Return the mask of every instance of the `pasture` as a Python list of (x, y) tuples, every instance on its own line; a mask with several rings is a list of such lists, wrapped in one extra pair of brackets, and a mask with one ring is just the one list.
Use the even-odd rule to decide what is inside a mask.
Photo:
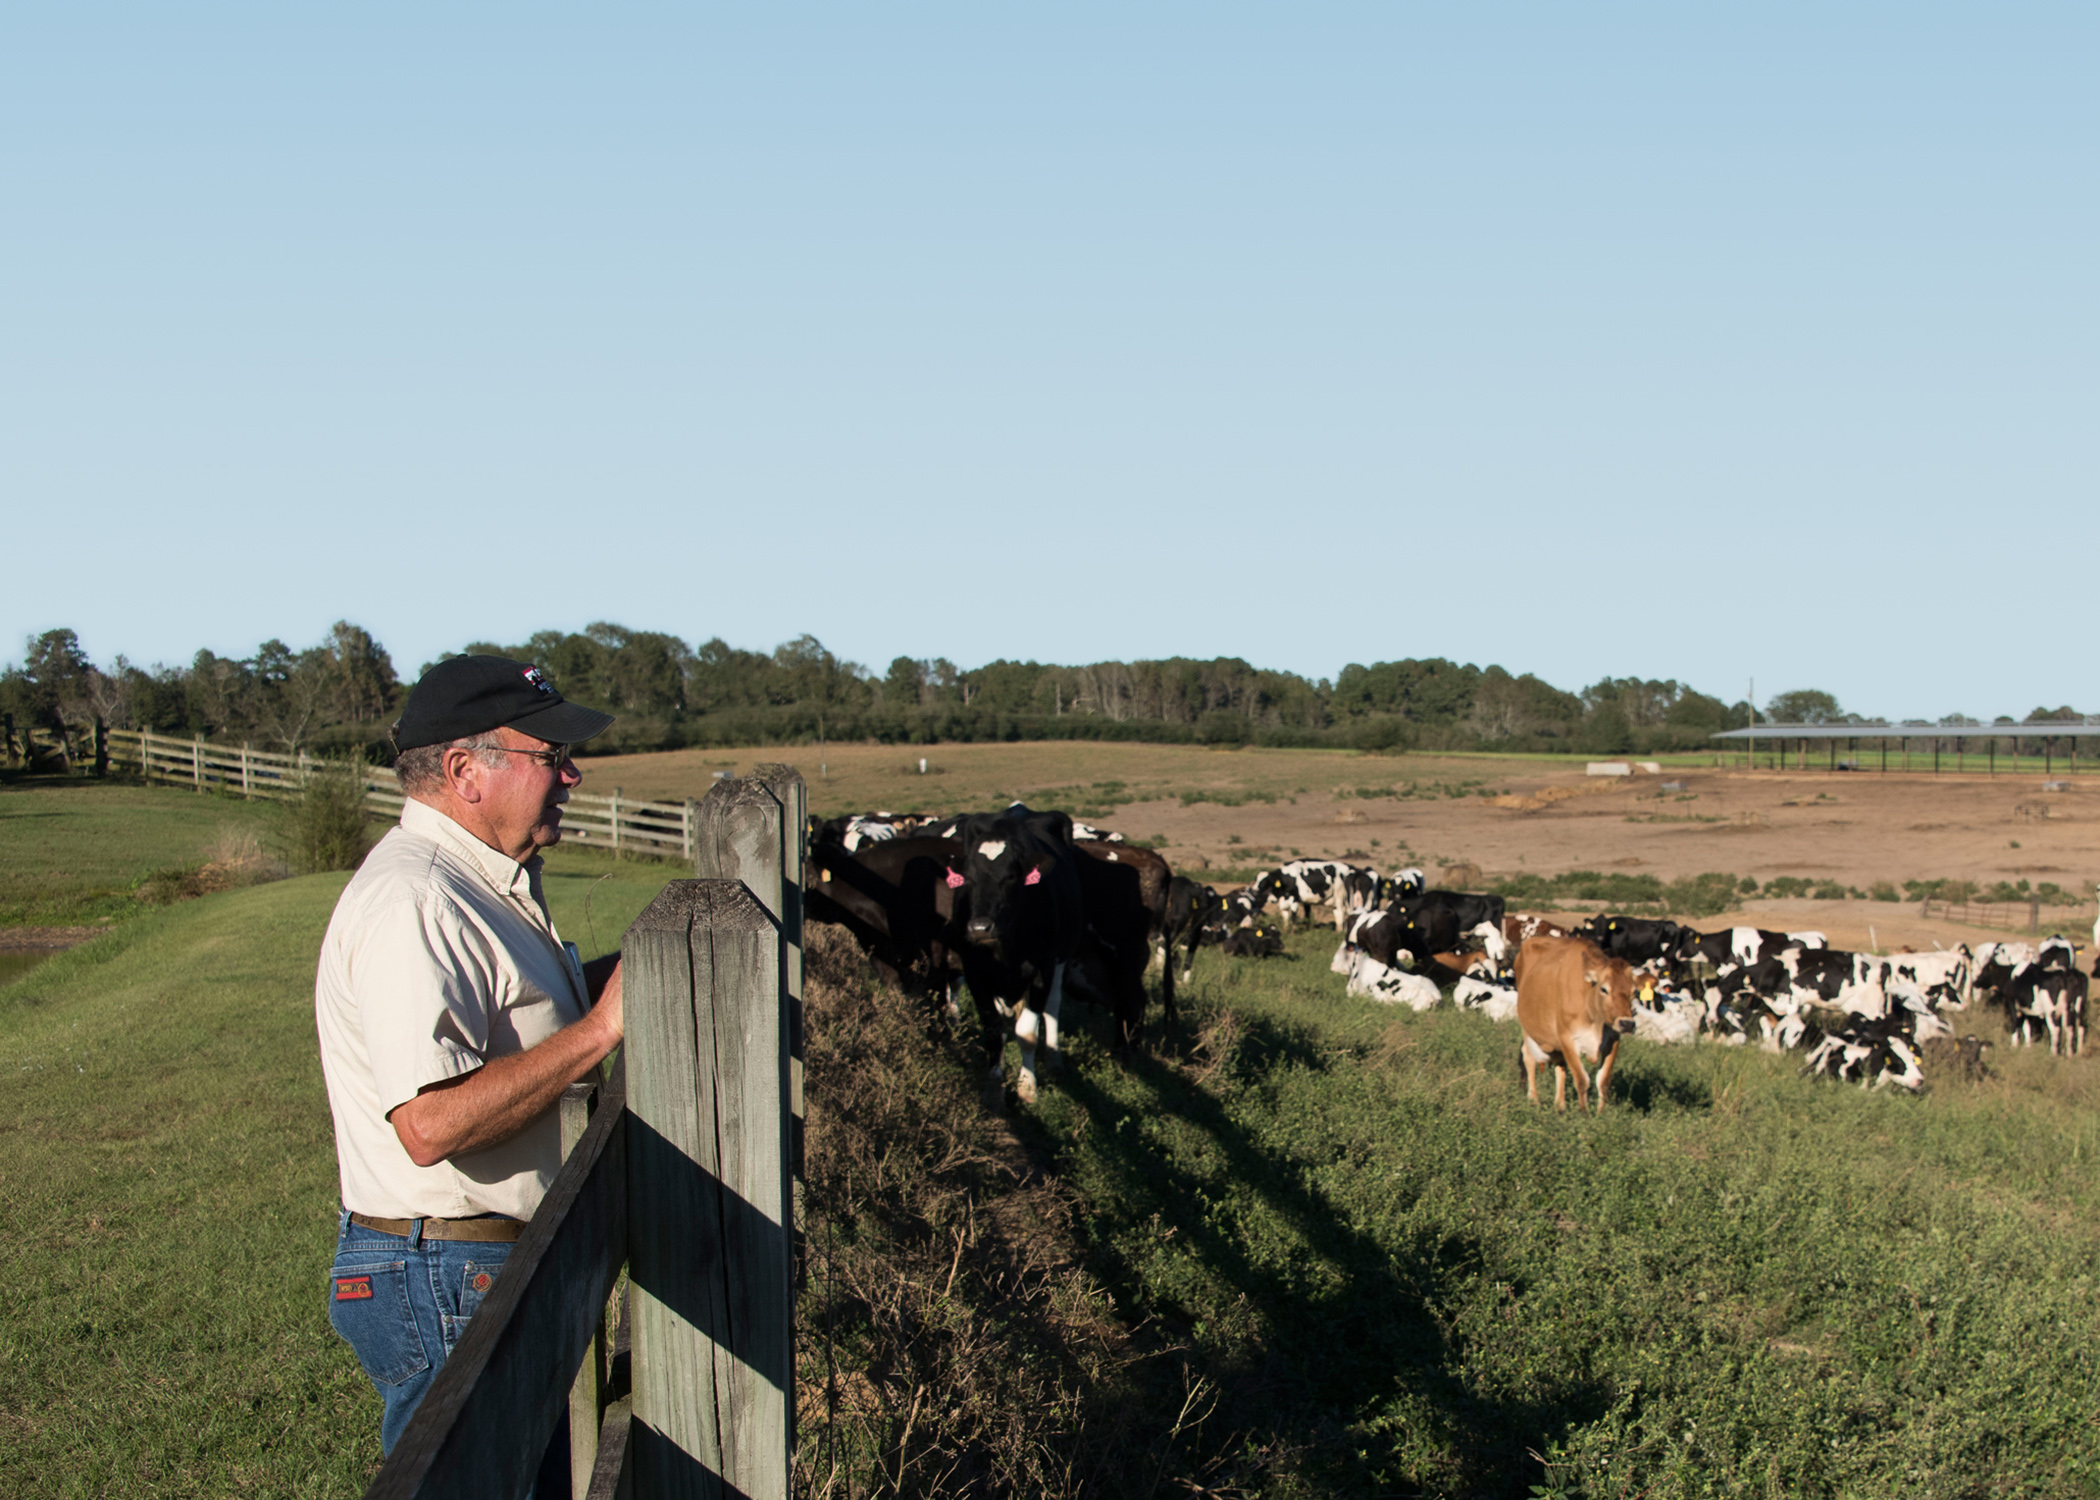
[[(976, 1111), (974, 1030), (873, 985), (851, 946), (813, 934), (809, 1275), (799, 1322), (802, 1468), (810, 1492), (1317, 1495), (2091, 1495), (2100, 1485), (2100, 1326), (2094, 1062), (1998, 1049), (1993, 1080), (1896, 1098), (1795, 1076), (1797, 1060), (1741, 1049), (1627, 1044), (1607, 1115), (1561, 1118), (1522, 1101), (1512, 1027), (1444, 1009), (1420, 1015), (1347, 997), (1328, 965), (1334, 935), (1314, 930), (1266, 962), (1200, 958), (1178, 1035), (1153, 1027), (1131, 1064), (1110, 1057), (1106, 1019), (1074, 1006), (1066, 1063), (1034, 1110), (994, 1119)], [(332, 1233), (335, 1169), (310, 1020), (312, 962), (341, 876), (281, 881), (144, 910), (0, 990), (0, 1298), (0, 1492), (355, 1495), (377, 1461), (376, 1399), (328, 1328), (320, 1292)], [(68, 868), (75, 817), (131, 820), (155, 868), (201, 860), (234, 802), (114, 787), (70, 788), (5, 825), (7, 869)], [(547, 881), (558, 924), (588, 951), (608, 947), (675, 868), (558, 849)], [(1394, 802), (1396, 814), (1497, 813), (1477, 797), (1335, 798), (1417, 762), (1336, 755), (1327, 799), (1190, 803), (1189, 813)], [(1504, 766), (1496, 791), (1546, 773)]]
[(1719, 872), (1765, 884), (1777, 877), (1860, 892), (1843, 900), (1754, 896), (1727, 913), (1698, 913), (1712, 927), (1739, 916), (1758, 926), (1824, 926), (1838, 944), (1861, 948), (1975, 941), (1976, 930), (1918, 919), (1917, 902), (1897, 899), (1905, 882), (1946, 878), (2058, 884), (2077, 904), (2043, 908), (2044, 930), (2090, 931), (2100, 870), (2100, 781), (2063, 780), (2069, 790), (2045, 791), (2041, 775), (1714, 770), (1711, 756), (1677, 757), (1660, 777), (1587, 778), (1581, 762), (1518, 756), (1373, 755), (1355, 751), (1243, 749), (1060, 742), (995, 745), (773, 747), (586, 759), (586, 790), (669, 800), (703, 796), (715, 772), (742, 774), (758, 761), (788, 759), (809, 779), (811, 810), (825, 816), (868, 809), (986, 811), (1018, 798), (1038, 807), (1060, 807), (1157, 846), (1177, 870), (1231, 881), (1290, 857), (1340, 858), (1387, 868), (1414, 863), (1436, 878), (1444, 866), (1472, 864), (1485, 881), (1579, 871), (1673, 882)]

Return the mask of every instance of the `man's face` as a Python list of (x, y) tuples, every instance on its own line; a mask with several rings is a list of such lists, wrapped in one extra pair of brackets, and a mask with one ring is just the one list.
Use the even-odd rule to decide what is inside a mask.
[[(496, 847), (522, 861), (534, 852), (559, 842), (562, 811), (572, 788), (579, 784), (582, 776), (572, 760), (564, 759), (558, 768), (547, 767), (539, 755), (505, 753), (500, 757), (504, 765), (480, 768), (483, 793), (480, 808)], [(546, 742), (506, 727), (496, 731), (507, 750), (543, 752), (553, 748)]]

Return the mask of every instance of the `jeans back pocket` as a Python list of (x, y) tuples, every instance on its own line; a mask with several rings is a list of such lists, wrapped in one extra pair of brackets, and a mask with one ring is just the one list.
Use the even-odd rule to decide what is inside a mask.
[(331, 1273), (329, 1309), (330, 1324), (351, 1346), (366, 1374), (378, 1384), (397, 1385), (430, 1367), (410, 1302), (409, 1275), (405, 1261), (363, 1261), (339, 1257)]

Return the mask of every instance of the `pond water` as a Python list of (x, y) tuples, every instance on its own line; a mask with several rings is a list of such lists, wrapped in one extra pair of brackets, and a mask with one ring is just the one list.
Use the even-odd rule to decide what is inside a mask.
[(0, 985), (6, 985), (18, 979), (59, 950), (18, 950), (14, 951), (0, 951)]

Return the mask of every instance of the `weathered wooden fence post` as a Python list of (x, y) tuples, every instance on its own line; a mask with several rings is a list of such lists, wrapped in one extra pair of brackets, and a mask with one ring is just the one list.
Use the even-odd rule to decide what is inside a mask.
[[(638, 1497), (740, 1496), (755, 1500), (785, 1500), (789, 1492), (793, 1374), (787, 1019), (781, 926), (751, 885), (765, 874), (755, 861), (746, 878), (674, 881), (636, 921), (624, 943), (634, 1397), (629, 1456)], [(782, 847), (777, 803), (763, 786), (742, 781), (702, 805), (703, 845), (756, 856)]]
[(203, 742), (201, 734), (193, 737), (192, 756), (193, 785), (196, 792), (201, 793), (203, 789)]
[(618, 860), (622, 843), (621, 832), (620, 805), (623, 788), (615, 786), (612, 791), (609, 803), (610, 834), (613, 857)]
[(99, 779), (107, 776), (110, 764), (109, 733), (105, 720), (98, 715), (93, 722), (93, 774)]
[(803, 886), (807, 849), (808, 825), (806, 782), (794, 767), (780, 762), (755, 765), (752, 777), (764, 783), (781, 806), (783, 838), (781, 904), (775, 911), (785, 934), (784, 973), (787, 995), (790, 1059), (791, 1169), (795, 1181), (802, 1180), (805, 1115), (803, 1088), (804, 1039), (803, 1010)]
[(631, 929), (624, 948), (631, 1122), (634, 1407), (631, 1458), (638, 1496), (739, 1495), (754, 1500), (786, 1500), (793, 1439), (793, 1169), (797, 1148), (803, 783), (791, 767), (770, 766), (751, 779), (723, 779), (684, 819), (698, 881), (673, 883)]

